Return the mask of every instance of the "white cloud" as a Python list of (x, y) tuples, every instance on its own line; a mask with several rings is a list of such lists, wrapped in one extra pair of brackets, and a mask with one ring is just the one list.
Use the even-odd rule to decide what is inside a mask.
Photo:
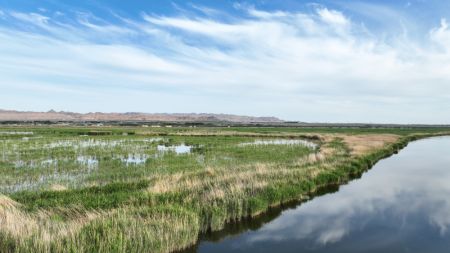
[(189, 4), (193, 9), (197, 10), (202, 13), (208, 16), (212, 16), (210, 17), (217, 16), (226, 16), (227, 14), (221, 11), (214, 9), (202, 6), (196, 5), (191, 3)]
[[(78, 23), (88, 28), (97, 33), (102, 33), (106, 35), (112, 35), (116, 36), (118, 35), (122, 36), (126, 36), (134, 32), (133, 30), (115, 25), (107, 24), (109, 23), (103, 24), (95, 24), (89, 19), (91, 18), (95, 20), (96, 18), (97, 17), (90, 15), (92, 14), (84, 13), (78, 13), (78, 17), (77, 19)], [(102, 20), (100, 19), (100, 21), (104, 21)]]
[(430, 35), (431, 39), (436, 43), (442, 47), (440, 48), (446, 50), (447, 52), (450, 48), (450, 31), (448, 28), (448, 24), (446, 19), (441, 19), (441, 22), (439, 27), (431, 30)]
[(342, 26), (346, 26), (349, 25), (350, 22), (341, 12), (333, 10), (329, 10), (326, 8), (321, 8), (323, 9), (318, 9), (318, 13), (322, 20), (332, 25)]
[(34, 13), (28, 13), (12, 12), (9, 14), (13, 17), (22, 21), (28, 22), (37, 25), (43, 25), (48, 23), (49, 17), (44, 16), (40, 14)]
[(249, 15), (250, 15), (254, 17), (265, 19), (278, 18), (282, 18), (290, 16), (290, 14), (282, 11), (269, 12), (265, 11), (257, 10), (253, 8), (249, 9), (248, 10)]
[[(114, 23), (108, 22), (91, 15), (79, 15), (71, 22), (62, 22), (68, 18), (66, 14), (63, 19), (32, 13), (11, 12), (12, 23), (35, 26), (51, 34), (44, 35), (38, 30), (19, 30), (6, 26), (0, 27), (0, 70), (0, 87), (9, 91), (8, 95), (15, 94), (15, 82), (22, 85), (28, 81), (35, 83), (45, 83), (71, 89), (75, 87), (93, 94), (111, 90), (134, 91), (150, 94), (161, 92), (179, 99), (182, 93), (186, 100), (195, 99), (195, 103), (184, 104), (173, 101), (174, 111), (205, 111), (263, 115), (274, 115), (286, 118), (310, 121), (439, 122), (448, 117), (447, 110), (434, 110), (438, 108), (450, 108), (448, 91), (450, 58), (427, 46), (411, 46), (413, 40), (403, 44), (386, 42), (365, 30), (364, 26), (354, 23), (341, 12), (321, 7), (315, 13), (263, 11), (251, 7), (239, 6), (249, 17), (236, 17), (227, 22), (212, 18), (216, 13), (209, 9), (196, 8), (208, 14), (208, 18), (193, 16), (161, 16), (144, 14), (141, 20), (131, 20), (119, 17)], [(131, 98), (119, 106), (111, 100), (111, 110), (150, 111), (162, 111), (161, 107), (150, 99), (139, 101)], [(430, 41), (443, 47), (450, 39), (445, 20), (438, 28), (430, 29)], [(88, 110), (73, 100), (74, 110)], [(49, 100), (41, 104), (56, 108)], [(433, 116), (427, 111), (438, 111)], [(135, 107), (148, 104), (147, 108)]]

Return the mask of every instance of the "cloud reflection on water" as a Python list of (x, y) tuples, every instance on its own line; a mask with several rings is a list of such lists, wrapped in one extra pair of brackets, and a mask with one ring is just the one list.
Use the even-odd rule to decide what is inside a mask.
[(236, 248), (244, 249), (259, 248), (263, 245), (278, 244), (297, 244), (284, 248), (287, 253), (289, 247), (311, 251), (339, 245), (342, 249), (348, 248), (353, 252), (372, 247), (373, 250), (397, 249), (403, 251), (409, 250), (409, 245), (420, 244), (427, 249), (434, 250), (430, 247), (436, 247), (437, 252), (442, 243), (432, 246), (434, 241), (443, 242), (448, 246), (450, 242), (450, 172), (450, 157), (447, 152), (450, 148), (450, 138), (444, 137), (418, 141), (410, 144), (406, 149), (396, 155), (381, 161), (361, 178), (341, 187), (338, 192), (319, 197), (294, 209), (285, 211), (281, 216), (256, 231), (247, 232), (238, 237), (228, 238), (219, 244), (231, 244)]

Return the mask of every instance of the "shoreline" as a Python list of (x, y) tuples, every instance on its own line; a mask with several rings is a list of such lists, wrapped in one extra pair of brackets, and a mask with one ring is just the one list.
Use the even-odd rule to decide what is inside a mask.
[[(320, 182), (322, 177), (327, 178), (328, 182), (318, 185), (313, 189), (307, 192), (300, 192), (297, 198), (288, 199), (272, 204), (266, 209), (241, 218), (238, 220), (227, 221), (221, 229), (215, 230), (209, 229), (208, 231), (199, 233), (198, 237), (195, 243), (188, 245), (182, 249), (169, 252), (170, 253), (192, 253), (196, 252), (196, 248), (203, 238), (208, 238), (215, 233), (219, 234), (221, 233), (228, 234), (227, 230), (231, 226), (239, 226), (243, 223), (248, 223), (259, 219), (263, 220), (273, 211), (281, 213), (286, 210), (294, 208), (315, 198), (328, 193), (337, 192), (340, 186), (344, 185), (353, 180), (359, 179), (364, 173), (368, 171), (377, 163), (382, 160), (393, 156), (406, 147), (412, 142), (428, 138), (448, 136), (450, 133), (439, 133), (435, 134), (417, 134), (400, 137), (397, 142), (389, 144), (381, 149), (363, 156), (354, 158), (354, 163), (349, 164), (349, 166), (339, 169), (337, 174), (333, 171), (329, 171), (319, 174), (312, 180)], [(328, 191), (330, 187), (335, 187), (334, 190)], [(355, 165), (360, 168), (355, 170)], [(239, 231), (233, 235), (243, 232)], [(330, 174), (336, 177), (329, 177)], [(267, 223), (263, 222), (261, 226)], [(269, 218), (269, 221), (274, 220)]]
[[(175, 171), (165, 174), (156, 170), (152, 178), (134, 177), (129, 174), (135, 171), (105, 160), (102, 173), (94, 175), (107, 183), (77, 188), (69, 188), (63, 185), (36, 192), (26, 190), (6, 195), (0, 203), (0, 209), (4, 209), (7, 221), (0, 232), (0, 252), (46, 252), (51, 249), (55, 252), (64, 252), (73, 248), (80, 252), (153, 252), (157, 253), (184, 252), (195, 252), (197, 245), (208, 236), (219, 237), (231, 229), (238, 229), (236, 233), (257, 221), (262, 225), (270, 221), (287, 208), (293, 208), (317, 196), (338, 190), (340, 186), (362, 175), (380, 160), (396, 153), (413, 141), (429, 137), (449, 135), (450, 132), (418, 133), (403, 135), (388, 132), (383, 134), (345, 134), (330, 132), (324, 133), (265, 133), (263, 137), (294, 135), (298, 138), (308, 136), (319, 145), (312, 150), (272, 147), (259, 154), (257, 148), (245, 149), (244, 158), (235, 155), (235, 163), (208, 163), (201, 167), (185, 167), (191, 165), (183, 163), (194, 159), (205, 150), (198, 150), (197, 156), (167, 156), (168, 161), (184, 158), (176, 163)], [(235, 144), (247, 141), (248, 133), (242, 133), (245, 137), (235, 137), (236, 132), (219, 132), (228, 136), (195, 139), (199, 136), (186, 137), (175, 135), (167, 139), (172, 143), (184, 142), (201, 143), (205, 145), (225, 145), (225, 150), (218, 149), (211, 157), (227, 155), (227, 152), (235, 152)], [(56, 136), (52, 141), (66, 138), (73, 139), (74, 147), (81, 145), (77, 135), (73, 136), (70, 132), (52, 132), (45, 130), (38, 133), (49, 137)], [(128, 153), (128, 148), (137, 149), (148, 146), (147, 142), (137, 143), (134, 139), (116, 153)], [(133, 167), (145, 171), (170, 165), (166, 163), (155, 163)], [(24, 144), (30, 151), (26, 154), (39, 156), (32, 147), (37, 144), (44, 145), (47, 141), (35, 139), (32, 144)], [(90, 155), (110, 157), (102, 148), (92, 149)], [(124, 179), (135, 179), (120, 183), (116, 177), (120, 171), (126, 172)], [(130, 138), (121, 135), (113, 138), (97, 137), (107, 143), (113, 139)], [(62, 229), (70, 232), (62, 237), (53, 232)], [(64, 148), (57, 148), (62, 158), (69, 151)], [(21, 226), (23, 233), (17, 234), (16, 226)], [(115, 176), (111, 182), (107, 181), (110, 174)], [(42, 224), (48, 224), (49, 228), (42, 228)]]

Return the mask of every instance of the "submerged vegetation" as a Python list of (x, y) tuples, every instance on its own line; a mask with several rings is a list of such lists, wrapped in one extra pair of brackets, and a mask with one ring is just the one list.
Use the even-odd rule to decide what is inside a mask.
[(195, 243), (200, 233), (221, 230), (226, 223), (261, 214), (271, 207), (294, 200), (309, 198), (309, 194), (326, 185), (343, 183), (366, 170), (379, 160), (394, 153), (412, 140), (429, 136), (446, 134), (445, 129), (353, 129), (251, 128), (174, 128), (170, 129), (114, 128), (93, 129), (85, 128), (16, 128), (0, 128), (0, 252), (171, 252), (182, 249)]

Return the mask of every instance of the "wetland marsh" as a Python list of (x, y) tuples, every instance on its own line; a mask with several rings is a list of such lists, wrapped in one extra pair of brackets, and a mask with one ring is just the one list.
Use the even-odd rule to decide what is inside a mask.
[(227, 224), (262, 216), (270, 209), (293, 201), (306, 200), (316, 191), (322, 187), (344, 183), (368, 169), (379, 160), (396, 152), (412, 140), (429, 136), (446, 134), (442, 129), (413, 131), (409, 129), (401, 130), (316, 129), (274, 128), (177, 128), (152, 130), (137, 128), (92, 129), (86, 128), (43, 128), (19, 129), (5, 128), (0, 135), (1, 160), (0, 169), (0, 252), (174, 252), (195, 244), (199, 236), (223, 229)]
[(195, 247), (186, 252), (206, 253), (211, 252), (318, 252), (322, 253), (347, 252), (447, 252), (450, 244), (450, 201), (448, 197), (450, 193), (448, 182), (450, 178), (450, 137), (440, 137), (423, 140), (412, 143), (398, 154), (379, 162), (361, 178), (339, 188), (337, 192), (324, 195), (280, 213), (265, 222), (257, 224), (250, 221), (237, 230), (232, 227), (218, 233), (207, 236)]

